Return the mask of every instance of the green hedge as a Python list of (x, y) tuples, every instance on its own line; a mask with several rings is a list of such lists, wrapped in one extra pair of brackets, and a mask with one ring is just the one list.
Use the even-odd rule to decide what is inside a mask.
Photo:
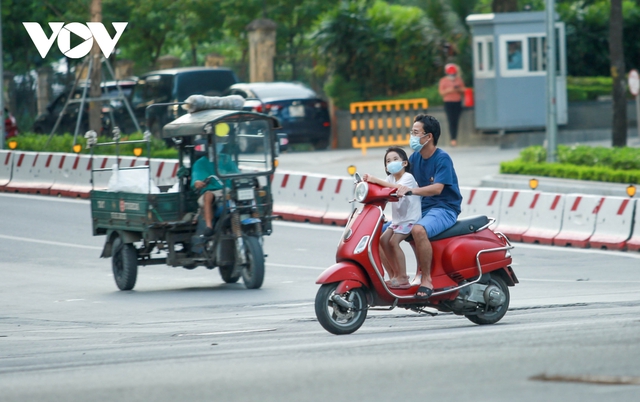
[(546, 149), (541, 146), (532, 146), (521, 151), (519, 158), (513, 161), (504, 162), (500, 163), (500, 173), (511, 174), (532, 175), (580, 180), (640, 184), (640, 149), (627, 147), (621, 148), (590, 147), (582, 145), (574, 146), (560, 145), (557, 149), (557, 163), (546, 163)]
[[(48, 145), (49, 135), (35, 134), (31, 133), (21, 134), (13, 139), (17, 141), (17, 150), (41, 152), (58, 152), (73, 153), (73, 135), (69, 134), (58, 135), (54, 135)], [(177, 149), (166, 147), (165, 142), (157, 138), (153, 138), (151, 144), (151, 157), (158, 158), (177, 158), (178, 154)], [(120, 146), (119, 154), (125, 156), (129, 155), (133, 157), (133, 150), (135, 146), (143, 146), (143, 156), (146, 156), (146, 145), (142, 144), (124, 144)], [(116, 153), (115, 146), (95, 147), (94, 154), (113, 155)], [(89, 154), (90, 150), (86, 148), (86, 141), (84, 137), (78, 135), (77, 143), (82, 145), (82, 149), (81, 154)], [(133, 140), (141, 140), (143, 136), (139, 134), (123, 135), (120, 141)], [(106, 136), (97, 138), (99, 143), (108, 142), (113, 142), (112, 138)], [(5, 149), (9, 149), (8, 140)]]

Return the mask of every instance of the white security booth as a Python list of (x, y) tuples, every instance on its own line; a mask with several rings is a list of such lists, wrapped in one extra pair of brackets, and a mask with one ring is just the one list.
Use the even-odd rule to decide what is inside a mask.
[[(512, 12), (512, 13), (478, 14), (469, 15), (466, 20), (471, 28), (473, 39), (473, 57), (476, 129), (486, 131), (515, 131), (541, 128), (546, 126), (547, 105), (546, 84), (546, 32), (544, 12)], [(556, 22), (557, 92), (557, 124), (567, 124), (566, 55), (564, 22)]]

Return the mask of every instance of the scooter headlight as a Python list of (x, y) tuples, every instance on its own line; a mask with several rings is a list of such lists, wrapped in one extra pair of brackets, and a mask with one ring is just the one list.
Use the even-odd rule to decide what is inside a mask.
[(367, 197), (368, 193), (368, 183), (364, 182), (361, 182), (357, 184), (355, 191), (355, 197), (356, 201), (361, 202), (363, 202), (366, 197)]

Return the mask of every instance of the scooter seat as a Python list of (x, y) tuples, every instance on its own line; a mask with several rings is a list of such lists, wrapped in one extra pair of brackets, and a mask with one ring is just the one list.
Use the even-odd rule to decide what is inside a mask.
[(474, 233), (476, 231), (480, 228), (489, 224), (489, 219), (484, 215), (476, 215), (460, 219), (450, 228), (439, 234), (429, 239), (430, 241), (434, 241), (452, 237)]

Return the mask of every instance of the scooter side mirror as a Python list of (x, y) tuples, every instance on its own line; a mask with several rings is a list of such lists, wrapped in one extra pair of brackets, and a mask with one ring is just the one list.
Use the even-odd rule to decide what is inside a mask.
[(362, 179), (360, 175), (356, 172), (354, 175), (355, 182), (358, 183), (362, 182)]

